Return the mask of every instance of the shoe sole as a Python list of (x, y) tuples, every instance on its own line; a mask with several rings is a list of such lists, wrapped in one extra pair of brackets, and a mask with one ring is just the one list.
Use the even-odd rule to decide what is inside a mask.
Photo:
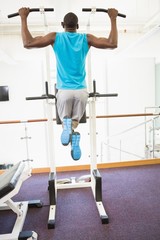
[(71, 151), (71, 155), (74, 161), (75, 160), (79, 160), (81, 157), (81, 150), (79, 145), (80, 141), (80, 134), (78, 132), (74, 132), (72, 135), (71, 142), (71, 149), (72, 147)]

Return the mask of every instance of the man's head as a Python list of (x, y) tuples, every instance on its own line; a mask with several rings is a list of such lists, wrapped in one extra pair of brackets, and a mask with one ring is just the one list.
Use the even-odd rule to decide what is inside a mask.
[(63, 22), (61, 23), (63, 27), (63, 28), (68, 29), (74, 30), (78, 29), (79, 25), (78, 27), (78, 18), (74, 13), (70, 12), (68, 13), (64, 16)]

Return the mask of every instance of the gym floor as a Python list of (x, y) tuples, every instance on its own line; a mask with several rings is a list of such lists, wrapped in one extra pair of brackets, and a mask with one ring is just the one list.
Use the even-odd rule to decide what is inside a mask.
[[(92, 195), (91, 189), (86, 188), (80, 189), (58, 190), (56, 217), (55, 229), (48, 230), (47, 226), (48, 220), (49, 205), (48, 192), (48, 174), (44, 173), (40, 174), (35, 174), (29, 179), (25, 181), (19, 193), (14, 198), (15, 201), (39, 199), (43, 202), (44, 206), (41, 208), (33, 208), (29, 209), (23, 230), (32, 230), (38, 233), (39, 237), (38, 240), (63, 240), (76, 240), (100, 240), (104, 239), (109, 240), (159, 240), (160, 232), (160, 179), (159, 177), (160, 165), (151, 165), (147, 166), (129, 167), (109, 169), (101, 169), (100, 172), (103, 180), (103, 203), (109, 218), (109, 224), (102, 224)], [(6, 233), (12, 230), (15, 216), (8, 211), (2, 211), (0, 217), (0, 233)], [(71, 176), (80, 176), (89, 173), (85, 171), (77, 171), (73, 172), (59, 173), (58, 177), (63, 178)]]

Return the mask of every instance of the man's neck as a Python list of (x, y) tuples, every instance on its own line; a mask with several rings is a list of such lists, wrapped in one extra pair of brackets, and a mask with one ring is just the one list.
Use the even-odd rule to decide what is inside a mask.
[(65, 28), (65, 32), (77, 32), (77, 30), (72, 28)]

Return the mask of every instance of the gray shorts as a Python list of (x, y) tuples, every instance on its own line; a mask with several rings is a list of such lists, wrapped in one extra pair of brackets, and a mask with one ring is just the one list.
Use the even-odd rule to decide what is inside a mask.
[(79, 90), (58, 90), (58, 93), (56, 94), (57, 102), (57, 108), (59, 117), (62, 122), (64, 117), (68, 117), (79, 122), (83, 115), (85, 111), (88, 98), (88, 94), (89, 95), (86, 89), (83, 89)]

